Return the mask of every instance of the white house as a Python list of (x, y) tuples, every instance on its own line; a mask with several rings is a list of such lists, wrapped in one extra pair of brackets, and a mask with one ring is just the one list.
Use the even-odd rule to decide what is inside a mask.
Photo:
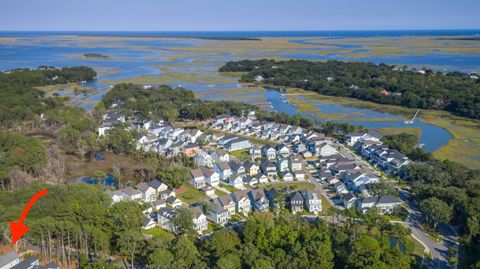
[(224, 225), (230, 220), (230, 214), (228, 210), (224, 209), (224, 208), (217, 200), (213, 200), (210, 204), (210, 210), (209, 214), (207, 218), (214, 222), (223, 226)]
[(312, 190), (308, 190), (303, 193), (305, 201), (305, 205), (306, 205), (308, 211), (312, 213), (317, 213), (322, 211), (322, 203), (321, 194), (317, 191)]
[(289, 158), (289, 167), (291, 171), (296, 172), (294, 171), (299, 171), (303, 170), (303, 160), (298, 156), (293, 157)]
[(219, 162), (221, 163), (217, 163), (215, 167), (215, 171), (220, 175), (220, 179), (227, 181), (230, 176), (232, 175), (232, 171), (228, 163), (224, 162)]
[(215, 162), (213, 158), (211, 157), (209, 153), (205, 151), (200, 151), (202, 152), (197, 153), (194, 159), (195, 163), (199, 166), (203, 166), (207, 167), (212, 168)]
[(321, 143), (321, 144), (315, 147), (315, 154), (318, 156), (331, 156), (337, 154), (337, 150), (334, 147), (327, 143)]
[(107, 195), (109, 195), (112, 199), (113, 203), (117, 203), (123, 201), (124, 199), (124, 195), (122, 191), (113, 191), (107, 190)]
[(283, 158), (287, 158), (290, 154), (290, 151), (288, 147), (284, 144), (280, 144), (276, 146), (275, 151), (276, 149), (276, 154), (282, 156)]
[(277, 170), (281, 173), (288, 171), (289, 171), (289, 159), (277, 158), (276, 162)]
[(237, 188), (243, 188), (243, 179), (244, 175), (235, 173), (230, 176), (228, 182), (229, 185), (234, 187)]
[(133, 201), (142, 200), (143, 195), (142, 194), (140, 191), (131, 187), (127, 187), (122, 190), (122, 191), (126, 199)]
[(206, 183), (204, 174), (201, 168), (197, 168), (195, 169), (191, 169), (190, 171), (191, 177), (190, 184), (194, 187), (198, 189), (199, 189), (205, 186)]
[(233, 199), (235, 203), (235, 207), (237, 212), (246, 216), (251, 212), (251, 203), (246, 190), (241, 190), (233, 193), (232, 194)]
[(276, 156), (276, 149), (269, 145), (267, 145), (262, 148), (262, 153), (267, 159), (271, 160), (275, 160)]
[(201, 167), (202, 170), (207, 184), (214, 187), (219, 185), (220, 180), (220, 176), (219, 173), (218, 173), (212, 169), (209, 169), (205, 167)]
[(151, 202), (156, 200), (156, 194), (157, 194), (154, 188), (150, 187), (149, 185), (144, 182), (141, 182), (135, 187), (141, 192), (142, 196), (142, 200), (147, 203)]
[(191, 208), (193, 215), (193, 222), (194, 230), (200, 233), (208, 229), (208, 224), (206, 215), (204, 215), (200, 207), (194, 207), (192, 208)]
[(230, 161), (229, 154), (223, 150), (216, 150), (218, 151), (214, 151), (211, 155), (215, 162), (215, 163), (219, 164), (218, 163), (224, 162), (228, 163)]
[(156, 225), (155, 221), (154, 221), (150, 218), (149, 217), (145, 217), (143, 220), (142, 227), (143, 230), (148, 230), (153, 229)]

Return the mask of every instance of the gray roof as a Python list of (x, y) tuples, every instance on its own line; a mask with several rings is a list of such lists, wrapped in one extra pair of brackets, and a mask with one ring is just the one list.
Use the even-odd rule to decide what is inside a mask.
[(213, 212), (218, 214), (226, 212), (226, 211), (217, 199), (211, 201), (210, 210)]
[(194, 169), (190, 170), (190, 171), (192, 178), (199, 178), (204, 177), (204, 176), (203, 172), (201, 168), (198, 168)]
[(127, 187), (122, 190), (122, 191), (129, 196), (131, 196), (140, 194), (142, 193), (138, 190), (131, 187)]
[(378, 203), (402, 203), (402, 202), (397, 196), (391, 195), (382, 195), (382, 196), (378, 198)]
[(154, 179), (150, 181), (149, 184), (152, 188), (157, 189), (163, 184), (160, 180), (156, 179)]
[(301, 193), (297, 191), (293, 191), (295, 192), (290, 193), (289, 198), (290, 201), (299, 201), (303, 202), (303, 197)]
[(149, 185), (144, 182), (140, 182), (142, 183), (139, 183), (136, 187), (138, 190), (144, 193), (150, 188), (152, 188)]

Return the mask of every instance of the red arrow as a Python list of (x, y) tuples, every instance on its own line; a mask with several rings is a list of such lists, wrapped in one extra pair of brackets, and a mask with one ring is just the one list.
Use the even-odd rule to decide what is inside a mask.
[(14, 244), (29, 230), (28, 226), (23, 225), (23, 223), (28, 213), (35, 202), (41, 197), (47, 194), (48, 190), (45, 189), (40, 191), (31, 198), (27, 205), (24, 209), (17, 223), (12, 221), (10, 223), (10, 227), (12, 239), (12, 244)]

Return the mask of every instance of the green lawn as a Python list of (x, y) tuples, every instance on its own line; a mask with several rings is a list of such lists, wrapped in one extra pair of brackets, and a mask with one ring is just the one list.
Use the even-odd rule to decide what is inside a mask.
[(249, 149), (240, 149), (242, 150), (231, 151), (230, 154), (238, 159), (243, 161), (247, 161), (251, 159), (251, 158), (249, 154)]
[(220, 190), (216, 189), (215, 190), (215, 194), (218, 196), (222, 196), (226, 194), (226, 193)]
[(267, 189), (270, 189), (274, 187), (279, 188), (284, 188), (288, 187), (295, 190), (300, 190), (313, 189), (315, 188), (313, 184), (308, 182), (292, 182), (286, 183), (283, 182), (279, 183), (273, 183), (265, 184), (265, 188)]
[(155, 227), (155, 228), (145, 231), (144, 230), (144, 234), (151, 235), (156, 238), (161, 238), (170, 241), (174, 239), (174, 234), (170, 232), (165, 230), (158, 227)]
[(197, 189), (196, 189), (192, 186), (188, 184), (184, 184), (178, 189), (186, 189), (186, 191), (181, 193), (177, 194), (177, 198), (188, 204), (191, 204), (197, 202), (201, 200), (209, 199), (209, 197)]
[(221, 186), (227, 190), (231, 192), (234, 192), (239, 190), (234, 187), (227, 184), (225, 184), (221, 183)]

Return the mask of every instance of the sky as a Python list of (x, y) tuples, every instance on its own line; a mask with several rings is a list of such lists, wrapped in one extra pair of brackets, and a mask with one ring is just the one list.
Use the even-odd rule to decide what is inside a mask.
[(0, 3), (0, 30), (69, 31), (234, 31), (269, 30), (399, 30), (422, 29), (480, 29), (480, 0), (297, 0), (137, 0), (133, 1), (117, 0), (5, 0)]

